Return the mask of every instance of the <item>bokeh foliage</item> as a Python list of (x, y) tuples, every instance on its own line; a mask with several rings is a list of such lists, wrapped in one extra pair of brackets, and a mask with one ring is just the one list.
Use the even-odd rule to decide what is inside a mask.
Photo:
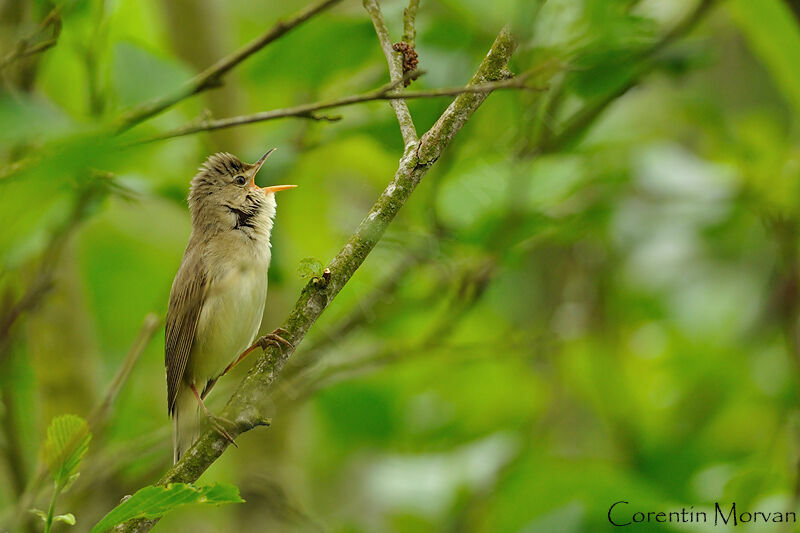
[[(164, 531), (315, 530), (344, 531), (597, 531), (607, 527), (607, 508), (616, 500), (629, 499), (638, 510), (703, 509), (720, 500), (751, 509), (788, 506), (796, 483), (800, 424), (798, 405), (798, 212), (800, 76), (798, 14), (781, 0), (731, 0), (711, 8), (679, 34), (670, 35), (699, 5), (692, 0), (421, 1), (416, 44), (425, 75), (410, 88), (458, 86), (467, 82), (501, 25), (509, 20), (521, 44), (512, 64), (515, 73), (533, 69), (545, 91), (501, 91), (490, 96), (415, 192), (388, 234), (312, 331), (273, 395), (273, 427), (245, 433), (202, 480), (236, 484), (247, 504), (176, 511), (157, 526)], [(57, 4), (61, 23), (56, 46), (3, 68), (0, 106), (0, 289), (5, 313), (44, 272), (54, 280), (40, 305), (21, 316), (3, 341), (0, 515), (9, 520), (26, 483), (36, 475), (39, 444), (52, 417), (66, 412), (88, 417), (122, 363), (148, 311), (162, 315), (190, 228), (185, 196), (193, 171), (209, 153), (224, 149), (252, 161), (272, 146), (280, 147), (259, 177), (260, 184), (297, 183), (298, 189), (280, 194), (264, 333), (281, 323), (305, 281), (296, 272), (307, 257), (326, 263), (339, 249), (395, 172), (403, 142), (386, 101), (341, 108), (338, 123), (290, 119), (146, 144), (131, 143), (200, 117), (245, 114), (361, 92), (386, 83), (386, 67), (371, 24), (358, 1), (346, 0), (257, 53), (226, 77), (224, 87), (190, 98), (119, 137), (105, 132), (121, 111), (167, 93), (193, 74), (305, 5), (302, 1), (264, 2), (197, 0), (40, 0), (0, 3), (0, 49), (4, 54), (38, 31), (39, 24)], [(128, 494), (155, 480), (172, 458), (164, 393), (163, 335), (160, 331), (144, 352), (83, 463), (81, 476), (61, 501), (87, 530)], [(438, 99), (409, 101), (419, 132), (427, 130), (449, 101)], [(240, 368), (218, 384), (208, 403), (219, 409), (247, 368)], [(381, 3), (392, 36), (401, 35), (403, 1)]]

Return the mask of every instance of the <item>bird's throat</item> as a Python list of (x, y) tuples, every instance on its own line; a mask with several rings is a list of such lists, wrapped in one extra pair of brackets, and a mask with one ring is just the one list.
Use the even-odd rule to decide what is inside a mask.
[(256, 217), (256, 212), (251, 213), (226, 205), (229, 210), (236, 215), (236, 223), (233, 229), (240, 229), (244, 227), (248, 227), (255, 230), (254, 219), (255, 215)]

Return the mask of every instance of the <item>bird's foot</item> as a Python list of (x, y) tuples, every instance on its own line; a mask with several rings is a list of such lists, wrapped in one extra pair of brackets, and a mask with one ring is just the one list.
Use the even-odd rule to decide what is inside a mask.
[(271, 333), (263, 336), (256, 341), (256, 342), (264, 351), (268, 345), (273, 344), (277, 346), (280, 350), (284, 346), (294, 350), (294, 345), (279, 334), (289, 336), (289, 332), (282, 328), (278, 328)]
[(294, 349), (294, 345), (279, 334), (289, 336), (289, 332), (282, 328), (278, 328), (271, 333), (263, 336), (258, 339), (234, 361), (224, 369), (221, 375), (224, 376), (237, 365), (250, 353), (254, 350), (259, 347), (264, 351), (268, 345), (273, 344), (277, 346), (280, 350), (284, 346)]
[(230, 434), (225, 427), (224, 423), (233, 428), (237, 427), (234, 423), (227, 419), (213, 414), (209, 410), (203, 401), (202, 396), (198, 391), (194, 384), (189, 385), (193, 393), (198, 402), (200, 407), (207, 418), (211, 427), (229, 442), (238, 448), (238, 446)]
[(205, 414), (212, 429), (213, 429), (235, 447), (239, 448), (234, 439), (225, 426), (231, 427), (235, 427), (234, 423), (228, 419), (220, 416), (215, 415), (206, 410)]

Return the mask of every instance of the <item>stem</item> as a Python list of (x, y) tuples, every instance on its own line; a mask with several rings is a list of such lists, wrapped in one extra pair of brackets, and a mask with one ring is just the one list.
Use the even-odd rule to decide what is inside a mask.
[(49, 507), (47, 517), (45, 524), (45, 533), (49, 533), (51, 532), (54, 515), (54, 512), (57, 499), (61, 491), (61, 487), (56, 483), (54, 483), (54, 490)]
[(81, 222), (88, 216), (90, 206), (95, 199), (104, 192), (89, 184), (79, 195), (67, 220), (52, 235), (39, 263), (35, 276), (19, 299), (0, 314), (0, 364), (6, 358), (10, 349), (10, 343), (12, 336), (12, 328), (22, 314), (34, 310), (54, 284), (54, 270), (63, 250), (72, 234), (76, 231)]
[(93, 432), (97, 433), (99, 428), (104, 425), (119, 393), (127, 381), (129, 376), (137, 362), (161, 324), (161, 319), (154, 313), (149, 313), (145, 318), (138, 334), (123, 362), (112, 380), (102, 401), (93, 409), (88, 418), (89, 425)]

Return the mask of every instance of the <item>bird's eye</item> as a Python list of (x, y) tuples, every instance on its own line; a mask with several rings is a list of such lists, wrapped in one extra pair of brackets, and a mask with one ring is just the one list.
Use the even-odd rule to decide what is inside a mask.
[(234, 182), (238, 185), (241, 186), (245, 185), (246, 181), (246, 179), (244, 176), (240, 175), (234, 178)]

